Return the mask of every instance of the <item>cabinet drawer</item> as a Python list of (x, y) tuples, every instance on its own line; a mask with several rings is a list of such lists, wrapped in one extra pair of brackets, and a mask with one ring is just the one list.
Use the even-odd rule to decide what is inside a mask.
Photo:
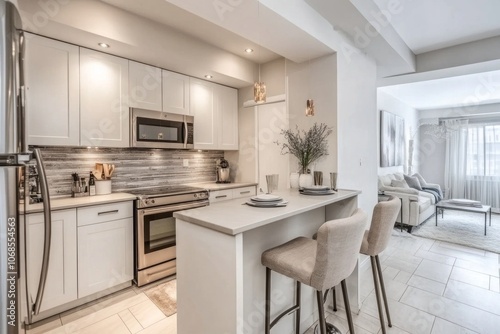
[(233, 198), (238, 198), (252, 196), (256, 195), (256, 187), (254, 186), (247, 186), (249, 187), (244, 187), (240, 188), (232, 189), (233, 193)]
[(211, 203), (213, 203), (228, 200), (233, 198), (233, 193), (232, 189), (229, 189), (225, 190), (211, 191), (210, 194), (209, 199)]
[(109, 204), (98, 205), (80, 208), (77, 209), (77, 216), (78, 226), (82, 226), (120, 219), (132, 217), (133, 215), (133, 207), (132, 202), (128, 201), (128, 202), (113, 203)]

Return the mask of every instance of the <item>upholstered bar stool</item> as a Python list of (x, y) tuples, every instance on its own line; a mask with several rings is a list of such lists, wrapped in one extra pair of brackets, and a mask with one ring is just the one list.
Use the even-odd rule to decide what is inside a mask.
[[(324, 302), (323, 291), (341, 283), (350, 330), (354, 334), (354, 330), (350, 311), (348, 295), (345, 279), (352, 273), (356, 265), (363, 236), (367, 221), (367, 216), (361, 209), (357, 209), (351, 217), (327, 221), (318, 229), (317, 240), (304, 237), (298, 237), (286, 243), (266, 251), (262, 255), (261, 261), (266, 268), (266, 288), (265, 333), (269, 334), (272, 327), (286, 315), (296, 313), (295, 333), (300, 332), (301, 282), (316, 289), (316, 293), (319, 316), (319, 325), (321, 334), (326, 334), (326, 324), (324, 310)], [(296, 280), (296, 288), (295, 305), (284, 311), (271, 322), (270, 316), (271, 294), (271, 270)]]
[(370, 256), (373, 277), (380, 321), (382, 329), (382, 333), (386, 333), (384, 318), (380, 297), (380, 292), (382, 293), (389, 327), (392, 327), (382, 271), (378, 255), (386, 248), (389, 242), (392, 230), (401, 207), (401, 203), (400, 199), (391, 195), (387, 201), (380, 202), (374, 207), (370, 229), (365, 232), (361, 246), (360, 253), (366, 255)]

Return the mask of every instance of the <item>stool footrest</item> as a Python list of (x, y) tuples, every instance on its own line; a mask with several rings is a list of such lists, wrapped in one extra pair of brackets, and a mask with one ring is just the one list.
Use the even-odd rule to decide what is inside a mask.
[(270, 326), (271, 328), (280, 320), (285, 316), (289, 315), (296, 311), (300, 309), (300, 307), (299, 305), (295, 305), (284, 311), (280, 314), (271, 322)]

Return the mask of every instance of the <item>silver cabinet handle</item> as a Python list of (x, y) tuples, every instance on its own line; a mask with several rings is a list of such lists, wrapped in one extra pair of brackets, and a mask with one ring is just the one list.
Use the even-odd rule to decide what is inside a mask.
[(43, 297), (49, 264), (49, 259), (51, 244), (51, 210), (49, 194), (49, 190), (42, 157), (39, 149), (34, 149), (34, 156), (36, 160), (40, 180), (41, 192), (43, 200), (44, 214), (44, 241), (43, 258), (38, 289), (33, 310), (34, 316), (39, 313)]
[(187, 148), (188, 136), (188, 127), (185, 115), (184, 117), (184, 141), (183, 145), (184, 143), (184, 148)]
[(99, 217), (100, 215), (113, 214), (117, 213), (120, 211), (117, 209), (115, 210), (106, 211), (102, 212), (98, 212)]
[(221, 195), (214, 197), (217, 199), (221, 198), (225, 198), (228, 196), (226, 195)]
[(249, 189), (248, 191), (241, 191), (240, 194), (245, 194), (250, 193)]

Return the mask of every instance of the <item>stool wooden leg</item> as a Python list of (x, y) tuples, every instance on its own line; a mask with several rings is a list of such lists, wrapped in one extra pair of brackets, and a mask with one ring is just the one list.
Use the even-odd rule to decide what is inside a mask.
[(349, 298), (348, 296), (348, 292), (345, 279), (341, 281), (341, 284), (344, 302), (348, 323), (350, 334), (355, 334), (355, 332), (352, 317), (350, 306)]
[(326, 322), (324, 308), (324, 303), (323, 292), (318, 290), (316, 293), (317, 297), (317, 301), (319, 314), (319, 319), (320, 333), (323, 334), (327, 334), (326, 329)]
[(377, 265), (377, 269), (379, 277), (382, 295), (384, 300), (385, 307), (388, 324), (389, 327), (392, 327), (388, 303), (385, 288), (385, 284), (383, 278), (381, 267), (378, 254), (375, 257)]
[(386, 334), (385, 324), (384, 321), (384, 317), (381, 303), (380, 296), (378, 277), (376, 261), (374, 256), (370, 256), (371, 263), (372, 269), (372, 273), (374, 281), (375, 290), (378, 309), (379, 317), (381, 325), (382, 330), (382, 334)]
[(270, 301), (271, 295), (271, 269), (270, 269), (266, 267), (266, 289), (265, 294), (266, 292), (265, 301), (265, 334), (270, 334), (270, 309), (271, 299)]

